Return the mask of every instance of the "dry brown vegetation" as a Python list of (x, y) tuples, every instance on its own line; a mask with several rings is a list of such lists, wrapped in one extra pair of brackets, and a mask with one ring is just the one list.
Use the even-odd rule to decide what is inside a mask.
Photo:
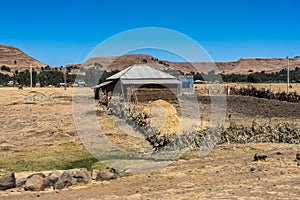
[[(174, 162), (167, 167), (159, 170), (121, 178), (109, 182), (93, 183), (79, 187), (75, 187), (59, 192), (46, 191), (38, 193), (10, 191), (0, 192), (1, 199), (33, 199), (37, 198), (48, 199), (218, 199), (299, 199), (300, 183), (299, 178), (300, 170), (294, 161), (296, 152), (300, 150), (300, 145), (263, 143), (264, 144), (240, 144), (218, 145), (206, 158), (198, 158), (198, 151), (189, 151), (182, 155), (181, 160)], [(0, 88), (0, 173), (11, 171), (35, 171), (55, 169), (63, 169), (81, 167), (91, 168), (104, 167), (93, 158), (83, 146), (76, 132), (72, 115), (72, 89), (54, 88), (34, 88), (34, 92), (30, 92), (28, 87), (21, 90), (14, 88)], [(231, 114), (231, 122), (226, 118), (226, 127), (233, 123), (251, 126), (252, 121), (277, 123), (282, 122), (292, 122), (299, 123), (299, 117), (300, 104), (296, 103), (281, 102), (272, 100), (238, 96), (229, 96), (227, 100), (227, 116)], [(110, 139), (122, 148), (142, 152), (151, 150), (151, 146), (140, 139), (130, 136), (114, 127), (114, 120), (112, 116), (103, 115), (98, 117), (103, 129), (110, 135)], [(206, 95), (199, 99), (201, 112), (205, 120), (209, 120), (210, 100)], [(268, 156), (266, 161), (253, 162), (253, 155), (257, 152), (262, 152)], [(81, 88), (86, 91), (92, 96), (92, 90), (88, 88)]]

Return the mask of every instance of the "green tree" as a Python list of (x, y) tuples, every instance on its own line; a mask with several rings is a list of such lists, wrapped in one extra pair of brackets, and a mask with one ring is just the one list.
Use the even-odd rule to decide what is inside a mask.
[[(14, 75), (14, 80), (15, 80), (21, 85), (31, 86), (30, 85), (30, 71), (28, 70), (24, 70), (26, 71), (22, 71), (17, 74)], [(34, 69), (32, 72), (32, 84), (35, 88), (35, 86), (38, 80), (37, 77), (37, 73)]]
[(2, 67), (1, 65), (1, 70), (9, 72), (12, 70), (10, 68), (4, 65)]
[(40, 83), (40, 86), (43, 87), (51, 85), (55, 85), (53, 86), (60, 85), (58, 84), (64, 82), (64, 76), (63, 72), (54, 70), (44, 70), (43, 72), (42, 70), (38, 76), (38, 79)]
[(11, 79), (11, 77), (9, 75), (0, 73), (0, 85), (6, 85)]

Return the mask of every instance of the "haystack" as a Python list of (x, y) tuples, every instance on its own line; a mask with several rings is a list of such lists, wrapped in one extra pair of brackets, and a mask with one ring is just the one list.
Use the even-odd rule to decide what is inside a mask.
[(156, 127), (160, 130), (161, 135), (170, 135), (174, 134), (178, 131), (180, 124), (180, 119), (177, 114), (175, 107), (171, 104), (163, 100), (156, 100), (150, 104), (145, 107), (143, 112), (144, 112), (146, 116), (149, 116), (148, 121), (149, 122), (151, 126)]

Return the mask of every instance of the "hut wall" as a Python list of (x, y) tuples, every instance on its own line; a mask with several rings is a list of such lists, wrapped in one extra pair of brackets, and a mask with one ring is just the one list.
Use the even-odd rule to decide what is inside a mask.
[(177, 88), (137, 88), (135, 91), (139, 102), (145, 102), (152, 101), (160, 99), (165, 100), (176, 100), (177, 98)]

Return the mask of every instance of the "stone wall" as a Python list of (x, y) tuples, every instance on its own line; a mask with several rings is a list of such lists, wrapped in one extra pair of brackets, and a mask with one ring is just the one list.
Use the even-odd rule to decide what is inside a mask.
[(164, 151), (168, 152), (173, 151), (180, 151), (186, 149), (211, 148), (216, 144), (227, 144), (232, 143), (236, 144), (257, 143), (279, 143), (300, 144), (300, 123), (292, 123), (284, 122), (271, 124), (269, 123), (258, 123), (254, 120), (251, 126), (236, 125), (232, 125), (228, 128), (225, 128), (221, 125), (217, 127), (205, 127), (192, 130), (188, 132), (180, 133), (169, 135), (162, 135), (158, 129), (147, 124), (147, 119), (151, 117), (142, 112), (132, 111), (126, 110), (122, 103), (118, 102), (114, 102), (112, 108), (112, 114), (118, 117), (131, 126), (137, 131), (143, 135), (148, 142), (153, 146), (154, 152), (159, 151)]

